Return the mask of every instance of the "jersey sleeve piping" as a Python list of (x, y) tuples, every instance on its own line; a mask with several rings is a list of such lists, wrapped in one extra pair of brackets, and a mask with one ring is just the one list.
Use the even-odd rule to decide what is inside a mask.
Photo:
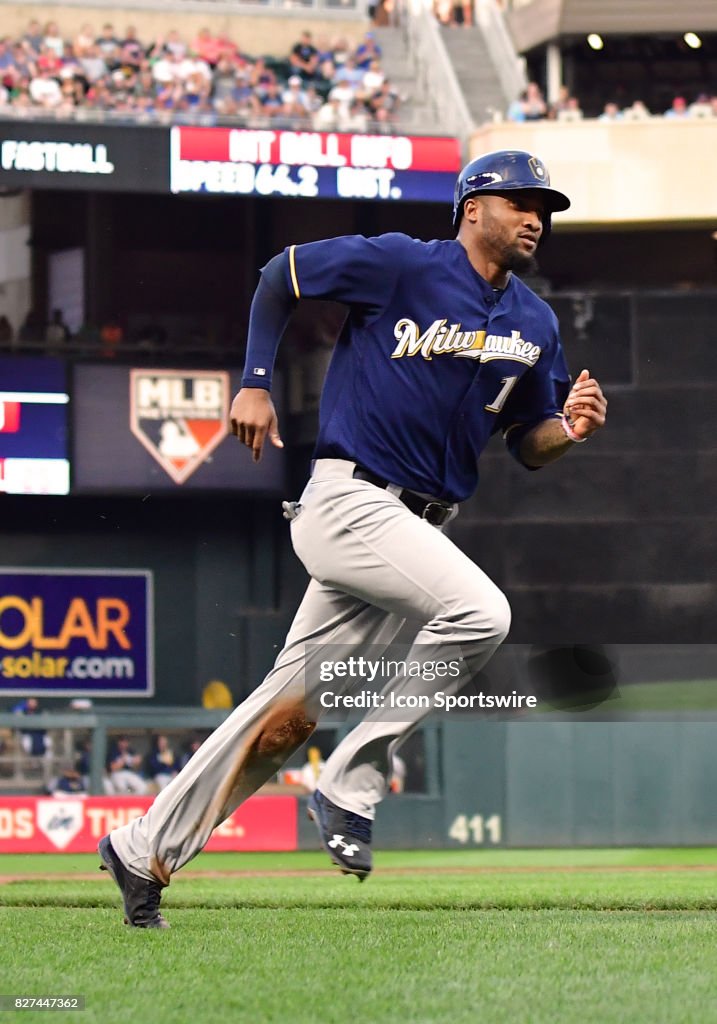
[(295, 253), (296, 245), (292, 244), (289, 248), (288, 256), (289, 258), (289, 266), (291, 283), (294, 291), (294, 296), (298, 300), (301, 296), (296, 267)]

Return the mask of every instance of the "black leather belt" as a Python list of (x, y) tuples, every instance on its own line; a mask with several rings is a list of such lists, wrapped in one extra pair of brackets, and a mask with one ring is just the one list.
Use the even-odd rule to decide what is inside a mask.
[[(396, 495), (399, 499), (411, 512), (435, 526), (441, 526), (450, 518), (455, 508), (453, 504), (448, 503), (431, 498), (427, 499), (409, 489), (403, 489)], [(380, 488), (384, 489), (389, 486), (389, 482), (368, 470), (356, 465), (352, 476), (356, 479), (364, 480)]]

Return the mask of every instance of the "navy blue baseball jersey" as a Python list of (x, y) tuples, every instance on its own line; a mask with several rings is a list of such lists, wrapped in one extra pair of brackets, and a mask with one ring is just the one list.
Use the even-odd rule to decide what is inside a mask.
[[(315, 457), (351, 459), (395, 484), (451, 501), (465, 500), (478, 485), (478, 458), (492, 434), (501, 429), (516, 457), (520, 439), (532, 425), (560, 414), (569, 390), (569, 377), (561, 347), (557, 319), (550, 307), (513, 274), (505, 290), (499, 293), (475, 271), (458, 240), (421, 242), (396, 232), (376, 237), (346, 236), (289, 247), (282, 255), (286, 287), (294, 298), (334, 299), (349, 306), (349, 314), (333, 354), (322, 393)], [(252, 380), (252, 367), (257, 367), (258, 351), (250, 340), (244, 384), (266, 387), (266, 368), (258, 367), (259, 376)]]

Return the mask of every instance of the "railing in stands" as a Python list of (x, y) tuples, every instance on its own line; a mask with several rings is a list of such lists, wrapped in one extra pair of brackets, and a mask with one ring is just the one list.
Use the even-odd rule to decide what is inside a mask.
[(454, 133), (446, 128), (445, 119), (425, 124), (408, 105), (402, 117), (390, 122), (367, 119), (365, 126), (358, 127), (355, 118), (345, 125), (339, 123), (335, 128), (315, 127), (311, 118), (244, 116), (232, 116), (209, 111), (194, 112), (190, 110), (178, 111), (167, 110), (145, 111), (121, 110), (105, 110), (86, 107), (65, 107), (58, 109), (42, 107), (0, 107), (0, 125), (3, 120), (69, 123), (88, 125), (129, 125), (149, 128), (176, 125), (188, 125), (204, 127), (220, 126), (260, 130), (333, 131), (376, 135), (449, 135)]
[[(272, 15), (279, 17), (299, 15), (303, 16), (312, 12), (319, 12), (323, 17), (340, 18), (343, 14), (353, 18), (366, 16), (366, 4), (357, 0), (132, 0), (131, 9), (163, 11), (174, 14), (195, 13), (220, 13), (249, 15), (253, 14)], [(72, 7), (99, 7), (116, 8), (117, 5), (109, 0), (73, 0)], [(27, 6), (46, 6), (44, 0), (26, 0)]]
[(451, 61), (444, 44), (437, 21), (428, 0), (399, 0), (397, 14), (406, 42), (406, 47), (415, 70), (418, 92), (427, 98), (433, 109), (433, 122), (441, 125), (444, 132), (464, 140), (468, 139), (475, 126)]
[(518, 56), (508, 31), (502, 11), (494, 0), (474, 0), (476, 24), (480, 28), (493, 65), (499, 77), (503, 92), (506, 97), (517, 98), (527, 85), (526, 65), (524, 58)]

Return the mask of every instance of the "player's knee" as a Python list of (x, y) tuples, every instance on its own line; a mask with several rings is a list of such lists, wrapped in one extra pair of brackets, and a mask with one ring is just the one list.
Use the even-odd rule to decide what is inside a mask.
[(503, 592), (496, 588), (492, 605), (490, 611), (490, 617), (492, 622), (492, 626), (497, 642), (501, 642), (505, 639), (509, 632), (511, 624), (512, 616), (511, 608), (507, 598)]
[(464, 637), (466, 641), (483, 640), (498, 644), (502, 642), (508, 634), (511, 623), (511, 611), (509, 603), (502, 591), (495, 587), (491, 592), (489, 598), (479, 603), (464, 606), (451, 617), (451, 623), (458, 638)]
[(287, 707), (276, 709), (268, 717), (264, 723), (256, 745), (257, 753), (263, 757), (287, 757), (309, 737), (316, 726), (316, 722), (309, 719), (302, 705), (292, 705)]

